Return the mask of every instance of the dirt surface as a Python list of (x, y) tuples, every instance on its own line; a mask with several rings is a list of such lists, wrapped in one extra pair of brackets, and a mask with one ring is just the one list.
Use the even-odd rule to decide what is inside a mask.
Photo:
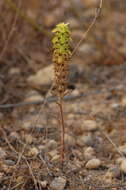
[[(29, 0), (28, 4), (23, 1), (19, 4), (15, 1), (16, 5), (34, 22), (29, 21), (27, 18), (16, 12), (9, 6), (8, 1), (1, 1), (0, 8), (4, 13), (0, 17), (1, 21), (0, 26), (0, 37), (1, 41), (0, 50), (0, 133), (0, 190), (42, 190), (64, 190), (126, 190), (126, 92), (126, 41), (125, 37), (126, 31), (126, 9), (125, 0), (104, 2), (101, 14), (96, 23), (85, 40), (76, 51), (70, 62), (70, 92), (65, 98), (64, 104), (65, 130), (65, 160), (63, 169), (60, 160), (60, 153), (61, 149), (60, 140), (59, 108), (55, 99), (50, 92), (53, 77), (52, 70), (52, 64), (51, 31), (57, 23), (61, 22), (70, 23), (72, 39), (72, 50), (82, 37), (94, 17), (94, 9), (98, 6), (98, 1), (80, 0), (60, 1), (51, 1), (40, 3), (39, 0), (35, 4)], [(30, 102), (26, 105), (23, 105), (24, 102)], [(5, 15), (7, 19), (3, 19)]]

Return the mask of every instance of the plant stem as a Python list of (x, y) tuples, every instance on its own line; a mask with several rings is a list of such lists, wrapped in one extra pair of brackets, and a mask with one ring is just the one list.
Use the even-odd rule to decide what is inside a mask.
[(65, 145), (64, 141), (65, 129), (64, 119), (63, 108), (63, 101), (62, 97), (60, 97), (59, 101), (59, 105), (58, 103), (60, 110), (60, 116), (61, 120), (60, 118), (61, 128), (61, 161), (63, 167), (64, 157)]

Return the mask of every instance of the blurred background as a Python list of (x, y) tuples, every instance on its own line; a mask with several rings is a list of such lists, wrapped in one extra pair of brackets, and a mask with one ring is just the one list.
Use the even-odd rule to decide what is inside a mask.
[[(15, 189), (19, 190), (48, 189), (57, 182), (59, 187), (53, 189), (79, 190), (106, 189), (117, 189), (124, 190), (126, 188), (122, 186), (126, 180), (126, 139), (126, 0), (103, 0), (102, 10), (95, 24), (75, 52), (70, 61), (70, 76), (69, 83), (72, 89), (66, 98), (70, 98), (64, 103), (65, 131), (65, 155), (67, 163), (64, 169), (60, 169), (60, 142), (59, 111), (54, 99), (52, 103), (42, 104), (48, 91), (53, 81), (52, 46), (52, 29), (60, 22), (68, 23), (71, 31), (71, 49), (73, 50), (84, 35), (95, 16), (95, 11), (101, 1), (97, 0), (0, 0), (0, 190)], [(113, 186), (109, 188), (103, 188), (114, 183), (118, 184), (117, 188)], [(22, 103), (29, 102), (30, 105), (21, 107)], [(11, 108), (5, 109), (8, 104), (14, 104)], [(34, 101), (40, 101), (40, 105), (33, 104)], [(61, 176), (58, 183), (56, 176)], [(53, 98), (51, 92), (48, 98)], [(21, 102), (20, 106), (14, 105)], [(119, 182), (123, 188), (119, 188)]]
[[(47, 91), (49, 82), (51, 81), (50, 76), (50, 71), (52, 72), (51, 64), (52, 62), (52, 46), (51, 42), (52, 34), (51, 32), (55, 25), (61, 22), (69, 23), (70, 25), (72, 40), (72, 49), (74, 49), (93, 19), (95, 14), (95, 10), (99, 5), (99, 0), (52, 0), (43, 1), (39, 0), (1, 0), (0, 3), (0, 104), (11, 103), (17, 102), (23, 100), (25, 94), (24, 91), (29, 91), (29, 89), (36, 89), (44, 93)], [(81, 77), (77, 79), (86, 82), (92, 83), (100, 81), (96, 76), (97, 70), (116, 65), (124, 64), (126, 57), (126, 40), (125, 36), (126, 32), (126, 5), (125, 0), (104, 0), (101, 13), (95, 25), (91, 30), (85, 40), (83, 41), (73, 57), (71, 62), (72, 66), (72, 82), (76, 81), (76, 77), (78, 73)], [(102, 78), (101, 82), (103, 82)]]

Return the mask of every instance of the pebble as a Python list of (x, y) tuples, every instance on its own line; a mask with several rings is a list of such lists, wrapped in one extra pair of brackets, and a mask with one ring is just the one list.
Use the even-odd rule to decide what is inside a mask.
[(121, 105), (125, 107), (126, 105), (126, 97), (123, 97), (121, 103)]
[(58, 155), (58, 151), (56, 150), (57, 149), (53, 150), (48, 153), (50, 156), (52, 158), (57, 155)]
[(20, 74), (21, 71), (20, 68), (13, 67), (9, 70), (9, 74), (13, 75), (16, 74)]
[(38, 71), (35, 75), (31, 75), (31, 76), (27, 78), (29, 79), (27, 79), (29, 83), (37, 85), (41, 85), (50, 84), (53, 79), (54, 74), (53, 71), (53, 64), (50, 65)]
[(53, 156), (51, 160), (52, 162), (56, 162), (59, 161), (60, 157), (61, 156), (57, 154)]
[(19, 139), (19, 136), (17, 132), (11, 132), (10, 135), (10, 139), (13, 140), (14, 140), (14, 141)]
[(52, 150), (57, 148), (57, 142), (54, 140), (49, 140), (47, 144), (45, 145), (45, 149), (48, 150)]
[(77, 141), (77, 143), (76, 141), (77, 145), (82, 146), (87, 145), (88, 146), (92, 146), (93, 144), (93, 142), (92, 135), (90, 134), (86, 135), (84, 135), (78, 136)]
[(63, 190), (65, 187), (66, 183), (66, 179), (62, 177), (57, 177), (51, 182), (50, 186), (52, 190)]
[(72, 135), (65, 134), (65, 143), (69, 146), (74, 146), (76, 142), (74, 137), (70, 136)]
[(97, 125), (96, 121), (92, 120), (84, 120), (81, 126), (82, 131), (87, 131), (92, 132), (97, 130), (98, 128), (98, 123)]
[(5, 163), (6, 164), (9, 166), (14, 166), (16, 164), (15, 161), (11, 160), (10, 161), (9, 159), (4, 161)]
[(120, 166), (121, 171), (126, 174), (126, 159), (124, 158), (121, 163)]
[(25, 102), (38, 101), (45, 99), (36, 91), (34, 90), (32, 90), (30, 91), (26, 94), (26, 98), (24, 100)]
[(0, 147), (0, 159), (5, 158), (7, 155), (5, 151)]
[(39, 150), (35, 147), (33, 147), (33, 149), (32, 147), (28, 153), (28, 156), (37, 156), (39, 152)]
[(85, 167), (88, 169), (96, 169), (101, 165), (101, 161), (99, 159), (95, 158), (93, 159), (92, 159), (87, 162)]
[(41, 184), (42, 188), (46, 188), (48, 183), (46, 180), (38, 182)]
[(84, 152), (84, 156), (85, 160), (90, 160), (94, 158), (95, 156), (95, 152), (93, 148), (91, 147), (89, 147), (85, 149)]
[(31, 144), (33, 143), (34, 139), (32, 136), (33, 135), (27, 134), (25, 134), (24, 137), (26, 143)]

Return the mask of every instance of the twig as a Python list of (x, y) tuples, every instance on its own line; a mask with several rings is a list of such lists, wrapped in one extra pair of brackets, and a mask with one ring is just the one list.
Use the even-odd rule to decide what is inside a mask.
[[(11, 28), (6, 40), (0, 55), (0, 60), (1, 60), (6, 50), (10, 40), (13, 35), (14, 31), (15, 31), (15, 27), (17, 20), (18, 16), (17, 12), (16, 12), (13, 23), (12, 24)], [(20, 6), (19, 4), (18, 8)], [(20, 0), (19, 3), (21, 2)]]
[(123, 153), (119, 150), (117, 146), (107, 134), (100, 128), (99, 129), (100, 131), (112, 145), (115, 149), (120, 155), (120, 156), (125, 157)]
[(103, 0), (100, 0), (100, 4), (99, 5), (97, 9), (96, 7), (94, 19), (93, 20), (86, 31), (87, 32), (84, 32), (83, 36), (74, 49), (72, 53), (72, 57), (76, 51), (79, 47), (82, 42), (83, 41), (84, 41), (87, 36), (87, 35), (94, 25), (95, 25), (96, 21), (100, 14), (102, 8)]

